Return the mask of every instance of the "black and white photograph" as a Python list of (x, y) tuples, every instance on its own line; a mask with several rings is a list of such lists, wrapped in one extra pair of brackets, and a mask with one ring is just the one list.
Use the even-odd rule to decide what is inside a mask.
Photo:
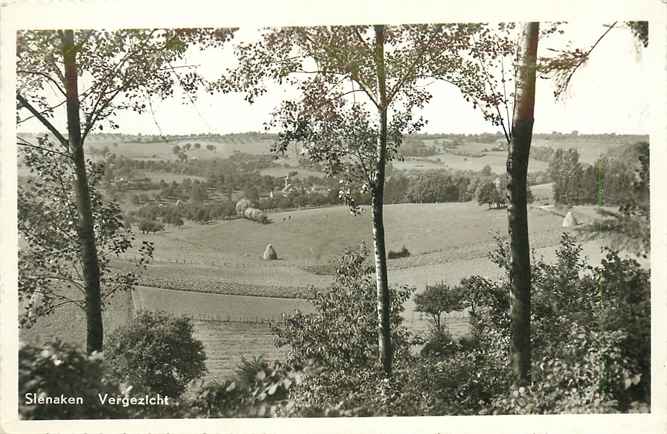
[[(474, 432), (438, 421), (481, 421), (489, 432), (523, 432), (521, 425), (500, 427), (497, 416), (570, 416), (575, 423), (594, 416), (596, 433), (627, 427), (653, 433), (665, 426), (664, 373), (664, 283), (655, 279), (665, 261), (665, 234), (655, 213), (665, 206), (661, 169), (665, 136), (665, 4), (656, 0), (623, 14), (623, 2), (609, 2), (614, 12), (595, 14), (589, 5), (580, 13), (448, 15), (447, 6), (402, 16), (401, 8), (419, 9), (419, 4), (392, 4), (391, 16), (345, 2), (348, 20), (310, 17), (298, 1), (284, 2), (298, 13), (268, 16), (278, 5), (225, 18), (221, 4), (212, 16), (201, 6), (199, 20), (171, 11), (172, 21), (105, 18), (108, 2), (89, 24), (72, 1), (61, 16), (30, 18), (28, 6), (4, 5), (2, 39), (3, 95), (2, 160), (3, 269), (2, 284), (2, 415), (7, 433), (36, 428), (35, 421), (73, 424), (67, 433), (123, 428), (125, 422), (156, 420), (159, 425), (131, 425), (142, 432), (202, 431), (267, 432), (283, 427), (334, 432), (338, 417), (349, 432), (364, 429), (354, 424), (380, 420), (371, 432), (411, 432), (424, 420), (428, 432)], [(556, 419), (529, 418), (533, 432), (561, 432)], [(429, 418), (424, 416), (478, 416), (473, 418)]]

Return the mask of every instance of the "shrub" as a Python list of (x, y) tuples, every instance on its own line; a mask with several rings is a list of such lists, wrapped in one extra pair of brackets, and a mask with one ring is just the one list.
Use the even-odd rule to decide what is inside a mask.
[(139, 230), (145, 234), (150, 233), (154, 233), (165, 230), (164, 224), (156, 221), (148, 220), (142, 220), (139, 225)]
[[(76, 419), (122, 417), (128, 416), (125, 408), (118, 406), (101, 405), (97, 394), (122, 395), (119, 386), (105, 374), (104, 363), (100, 352), (89, 356), (71, 345), (56, 341), (41, 348), (27, 345), (20, 346), (18, 371), (19, 391), (19, 414), (22, 419)], [(83, 397), (83, 404), (74, 405), (44, 404), (28, 405), (26, 400), (27, 394), (31, 396), (70, 397)]]
[(192, 380), (202, 377), (206, 370), (204, 363), (206, 358), (201, 341), (193, 338), (193, 328), (190, 319), (184, 317), (176, 318), (165, 313), (155, 313), (143, 311), (138, 313), (131, 323), (114, 331), (107, 340), (105, 346), (105, 353), (113, 373), (118, 380), (133, 387), (133, 390), (142, 393), (158, 393), (177, 399)]
[(416, 311), (428, 314), (436, 331), (441, 332), (446, 330), (446, 324), (442, 320), (442, 315), (450, 312), (462, 310), (464, 306), (463, 303), (464, 297), (463, 288), (459, 286), (451, 287), (443, 282), (433, 285), (426, 285), (426, 289), (422, 293), (416, 294), (415, 299)]
[[(519, 401), (505, 389), (493, 399), (488, 411), (494, 412), (539, 413), (615, 411), (627, 411), (635, 401), (648, 402), (650, 397), (650, 295), (649, 272), (642, 269), (635, 260), (621, 258), (616, 251), (608, 250), (599, 267), (587, 266), (581, 253), (581, 248), (570, 235), (563, 234), (555, 265), (547, 264), (539, 259), (533, 259), (532, 276), (532, 326), (533, 384), (521, 393)], [(495, 342), (501, 342), (509, 348), (509, 289), (507, 279), (493, 282), (480, 278), (464, 280), (474, 335), (480, 347), (495, 354), (503, 349)], [(506, 269), (508, 251), (506, 245), (501, 245), (492, 258)], [(488, 359), (481, 365), (498, 363)]]
[(399, 250), (397, 251), (390, 250), (387, 254), (388, 259), (394, 259), (411, 256), (410, 255), (410, 253), (408, 249), (404, 246)]
[(384, 382), (382, 368), (378, 360), (377, 317), (376, 289), (371, 267), (366, 264), (367, 251), (363, 245), (359, 251), (349, 251), (338, 261), (335, 281), (331, 288), (321, 292), (314, 289), (312, 301), (316, 311), (308, 314), (298, 312), (286, 318), (284, 325), (276, 327), (277, 346), (289, 346), (288, 363), (297, 366), (312, 366), (312, 370), (292, 394), (292, 415), (310, 416), (325, 415), (333, 411), (337, 414), (412, 414), (419, 413), (424, 400), (416, 396), (418, 392), (410, 389), (415, 383), (409, 380), (414, 359), (410, 352), (412, 337), (402, 323), (401, 314), (404, 302), (409, 299), (414, 290), (406, 287), (390, 288), (392, 304), (391, 317), (392, 340), (394, 351), (394, 376), (391, 382)]
[(269, 363), (260, 356), (251, 360), (243, 359), (239, 365), (234, 378), (228, 379), (221, 382), (209, 382), (195, 392), (195, 396), (191, 402), (188, 417), (269, 417), (291, 411), (292, 405), (289, 400), (290, 390), (301, 383), (304, 375), (302, 371), (289, 368), (278, 362)]
[[(476, 276), (461, 280), (463, 303), (469, 313), (472, 338), (455, 342), (445, 333), (433, 334), (425, 347), (416, 369), (416, 378), (425, 394), (430, 397), (430, 410), (432, 415), (455, 414), (531, 414), (642, 411), (648, 408), (650, 393), (650, 298), (649, 273), (634, 260), (620, 258), (617, 252), (608, 250), (600, 266), (587, 266), (580, 248), (571, 236), (564, 233), (555, 264), (548, 264), (538, 258), (532, 261), (532, 364), (530, 385), (522, 388), (511, 387), (510, 347), (509, 286), (507, 275), (496, 281)], [(499, 242), (498, 249), (490, 255), (493, 261), (507, 271), (509, 252), (507, 243)]]

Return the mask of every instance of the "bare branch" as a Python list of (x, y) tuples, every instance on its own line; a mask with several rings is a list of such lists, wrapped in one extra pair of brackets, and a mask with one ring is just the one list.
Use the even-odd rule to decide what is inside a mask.
[(567, 89), (573, 77), (576, 72), (589, 58), (592, 52), (599, 44), (610, 31), (617, 25), (618, 21), (616, 21), (608, 26), (607, 30), (603, 32), (599, 38), (595, 42), (583, 55), (581, 55), (579, 60), (573, 67), (569, 69), (569, 72), (566, 77), (558, 92), (558, 95), (562, 95)]
[(42, 150), (43, 151), (49, 153), (63, 156), (71, 159), (71, 155), (53, 150), (40, 146), (29, 143), (27, 140), (21, 137), (17, 138), (21, 140), (16, 142), (19, 147), (20, 146), (33, 148)]
[(65, 146), (69, 151), (69, 143), (67, 139), (59, 132), (51, 122), (47, 119), (36, 109), (21, 95), (17, 93), (16, 96), (17, 100), (21, 103), (22, 106), (26, 108), (59, 140), (63, 146)]
[[(42, 115), (55, 109), (61, 106), (66, 103), (66, 98), (65, 100), (40, 112)], [(17, 124), (20, 124), (36, 117), (32, 115), (17, 121)]]

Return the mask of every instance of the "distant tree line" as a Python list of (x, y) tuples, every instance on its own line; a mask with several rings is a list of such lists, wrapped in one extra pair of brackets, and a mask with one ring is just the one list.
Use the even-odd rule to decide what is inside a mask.
[[(334, 179), (311, 176), (302, 178), (293, 176), (286, 188), (284, 178), (262, 175), (257, 172), (246, 173), (234, 169), (228, 172), (223, 172), (204, 180), (185, 178), (182, 182), (173, 181), (169, 183), (163, 180), (148, 185), (151, 190), (160, 190), (156, 193), (132, 193), (129, 202), (142, 207), (129, 213), (130, 220), (158, 220), (167, 224), (181, 225), (183, 219), (202, 222), (233, 217), (235, 200), (241, 197), (248, 199), (262, 211), (338, 205), (342, 203)], [(503, 189), (506, 184), (505, 175), (497, 175), (487, 166), (480, 171), (453, 171), (437, 170), (414, 173), (395, 172), (387, 179), (385, 187), (385, 204), (464, 202), (476, 200), (480, 203), (499, 208), (504, 206), (505, 202)], [(360, 205), (370, 205), (370, 196), (360, 191), (354, 191), (354, 201)], [(546, 174), (534, 173), (529, 176), (529, 184), (544, 182)]]

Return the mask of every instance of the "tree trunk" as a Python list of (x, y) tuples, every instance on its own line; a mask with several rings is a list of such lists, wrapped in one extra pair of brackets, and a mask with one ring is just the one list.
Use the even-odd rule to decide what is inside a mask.
[(387, 135), (387, 110), (386, 79), (384, 63), (384, 26), (378, 24), (375, 28), (376, 43), (375, 50), (378, 82), (377, 86), (379, 99), (378, 104), (378, 109), (380, 120), (380, 132), (376, 146), (376, 163), (374, 184), (372, 194), (373, 220), (373, 235), (375, 259), (377, 298), (379, 352), (384, 371), (387, 377), (391, 376), (393, 352), (391, 338), (391, 327), (390, 323), (391, 301), (388, 284), (383, 213)]
[(536, 58), (539, 34), (539, 23), (531, 22), (524, 25), (520, 54), (516, 100), (514, 111), (511, 142), (509, 147), (507, 165), (508, 180), (507, 189), (507, 207), (511, 257), (510, 268), (511, 298), (511, 358), (514, 380), (517, 385), (524, 385), (530, 382), (531, 350), (530, 336), (531, 286), (530, 255), (527, 212), (527, 172), (534, 119), (536, 68)]
[(100, 279), (93, 219), (80, 124), (78, 85), (78, 75), (73, 30), (65, 30), (62, 35), (65, 76), (67, 119), (69, 145), (75, 168), (76, 179), (74, 187), (78, 214), (78, 224), (79, 252), (86, 293), (85, 297), (87, 334), (86, 339), (87, 352), (102, 351), (103, 343), (103, 328), (101, 310), (101, 300)]

